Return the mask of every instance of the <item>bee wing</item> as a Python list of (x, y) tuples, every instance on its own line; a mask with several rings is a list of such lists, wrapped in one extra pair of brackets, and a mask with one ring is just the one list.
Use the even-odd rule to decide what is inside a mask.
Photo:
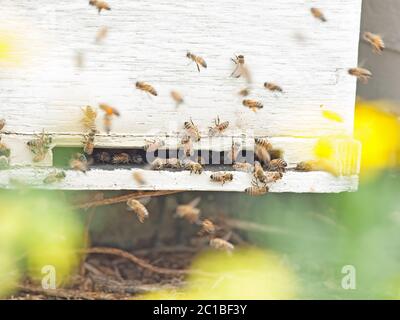
[(148, 196), (150, 197), (144, 197), (137, 200), (143, 205), (146, 205), (151, 201), (152, 197)]
[(188, 206), (195, 207), (200, 203), (201, 199), (201, 197), (197, 197), (191, 201), (188, 205)]

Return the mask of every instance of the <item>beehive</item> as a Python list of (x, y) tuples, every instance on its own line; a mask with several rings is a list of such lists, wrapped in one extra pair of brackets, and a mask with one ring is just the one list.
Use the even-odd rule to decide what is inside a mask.
[[(95, 163), (87, 173), (66, 170), (66, 177), (62, 182), (43, 186), (43, 178), (58, 165), (55, 160), (68, 152), (69, 148), (81, 147), (85, 132), (80, 121), (83, 106), (90, 105), (97, 109), (99, 103), (106, 103), (116, 107), (122, 115), (113, 120), (111, 133), (107, 134), (103, 128), (101, 110), (97, 119), (98, 133), (95, 138), (96, 149), (108, 149), (111, 153), (124, 149), (129, 153), (142, 149), (147, 140), (157, 138), (165, 140), (164, 149), (177, 150), (185, 121), (192, 119), (201, 131), (202, 139), (194, 145), (196, 150), (218, 152), (229, 151), (233, 142), (239, 141), (245, 150), (252, 151), (254, 137), (268, 137), (276, 149), (282, 149), (289, 169), (282, 180), (271, 186), (271, 192), (335, 192), (356, 190), (358, 181), (356, 165), (351, 175), (338, 177), (326, 172), (297, 172), (292, 170), (298, 162), (315, 158), (314, 147), (320, 137), (352, 137), (356, 82), (347, 72), (348, 68), (357, 66), (361, 0), (302, 1), (294, 0), (270, 1), (192, 1), (108, 0), (112, 10), (99, 12), (86, 1), (69, 1), (65, 0), (42, 2), (2, 0), (0, 34), (11, 49), (4, 46), (0, 72), (0, 117), (8, 121), (2, 133), (2, 142), (11, 149), (10, 168), (0, 171), (0, 187), (9, 187), (12, 181), (20, 180), (37, 187), (67, 189), (106, 189), (243, 191), (251, 183), (252, 175), (235, 171), (233, 181), (223, 185), (210, 182), (209, 175), (216, 170), (233, 171), (229, 165), (214, 164), (206, 167), (202, 175), (195, 175), (183, 170), (168, 170), (152, 171), (145, 165), (102, 165)], [(256, 112), (246, 109), (238, 92), (248, 85), (243, 77), (230, 77), (234, 66), (230, 58), (243, 54), (252, 76), (250, 99), (262, 101), (264, 108)], [(52, 136), (51, 149), (43, 161), (34, 162), (26, 142), (44, 131)], [(217, 116), (231, 124), (222, 136), (208, 138), (208, 128)], [(158, 90), (158, 96), (151, 97), (135, 88), (136, 80), (150, 83)], [(186, 56), (187, 50), (206, 59), (207, 66), (199, 72)], [(274, 93), (264, 89), (263, 82), (277, 82), (283, 89), (284, 93)], [(184, 95), (184, 104), (177, 107), (169, 95), (172, 89)], [(327, 18), (326, 22), (313, 18), (310, 7), (321, 7)], [(140, 186), (132, 178), (132, 171), (141, 169), (146, 183)], [(94, 40), (101, 27), (108, 27), (107, 37), (98, 43)], [(326, 110), (339, 115), (340, 121), (335, 121), (323, 115)], [(359, 147), (351, 159), (357, 164)]]

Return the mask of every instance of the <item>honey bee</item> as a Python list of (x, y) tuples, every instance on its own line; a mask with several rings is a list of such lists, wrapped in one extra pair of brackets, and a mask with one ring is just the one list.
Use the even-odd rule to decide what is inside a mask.
[(272, 145), (269, 141), (268, 139), (264, 138), (255, 138), (254, 141), (256, 145), (269, 151), (272, 149)]
[(0, 119), (0, 131), (4, 128), (6, 123), (5, 119)]
[(233, 71), (230, 76), (232, 77), (239, 78), (242, 76), (245, 78), (248, 83), (251, 83), (251, 76), (249, 70), (245, 64), (245, 59), (243, 55), (239, 55), (234, 58), (235, 59), (231, 58), (231, 60), (235, 63), (235, 67)]
[(165, 146), (165, 142), (161, 140), (146, 140), (146, 144), (147, 143), (144, 147), (144, 150), (147, 152), (154, 152), (160, 148), (163, 148), (161, 147)]
[(88, 163), (87, 159), (84, 155), (80, 153), (76, 153), (71, 159), (69, 163), (71, 169), (85, 173), (88, 171)]
[(272, 145), (267, 139), (263, 138), (255, 138), (255, 148), (254, 150), (255, 154), (260, 161), (264, 163), (268, 163), (271, 159), (270, 151), (272, 150)]
[(104, 152), (99, 152), (101, 153), (96, 154), (96, 158), (98, 162), (105, 164), (109, 163), (111, 162), (111, 158), (110, 153), (102, 151)]
[(227, 241), (223, 239), (219, 238), (214, 238), (210, 240), (210, 246), (215, 249), (218, 250), (225, 251), (231, 254), (234, 249), (234, 245)]
[(81, 120), (81, 122), (84, 128), (88, 130), (91, 130), (95, 128), (95, 123), (97, 116), (97, 112), (89, 105), (84, 108), (82, 108), (83, 116)]
[(98, 31), (96, 35), (95, 42), (98, 44), (104, 40), (107, 36), (108, 32), (108, 28), (104, 26), (102, 27), (101, 27)]
[(186, 219), (189, 223), (197, 223), (199, 220), (199, 218), (201, 210), (198, 208), (196, 208), (197, 206), (200, 202), (201, 198), (197, 197), (187, 204), (182, 205), (178, 205), (176, 209), (176, 215), (177, 217)]
[(326, 22), (327, 20), (324, 15), (323, 12), (319, 9), (314, 7), (310, 9), (311, 12), (314, 17), (322, 21), (322, 22)]
[(372, 73), (368, 70), (364, 68), (356, 67), (358, 68), (350, 68), (348, 71), (349, 74), (356, 77), (360, 80), (365, 84), (367, 84), (369, 79), (372, 77)]
[(204, 219), (206, 220), (201, 221), (200, 226), (201, 226), (201, 230), (199, 231), (199, 235), (211, 235), (215, 234), (216, 230), (216, 227), (212, 221), (208, 219)]
[(381, 54), (385, 47), (384, 41), (380, 35), (374, 34), (370, 32), (365, 32), (363, 36), (364, 40), (368, 42), (372, 47), (373, 48), (373, 52), (376, 53)]
[(129, 154), (125, 153), (118, 153), (113, 156), (112, 161), (113, 164), (129, 164), (131, 160), (131, 158)]
[(143, 91), (148, 93), (154, 96), (157, 96), (158, 94), (154, 87), (151, 85), (144, 82), (137, 81), (136, 84), (136, 88)]
[(195, 62), (199, 73), (200, 71), (200, 66), (204, 67), (202, 68), (207, 68), (207, 64), (203, 58), (199, 56), (197, 56), (189, 52), (187, 52), (186, 57)]
[(209, 135), (212, 136), (219, 135), (223, 133), (228, 127), (229, 125), (229, 121), (226, 121), (221, 123), (220, 120), (219, 115), (214, 121), (214, 127), (209, 127)]
[(172, 98), (175, 102), (176, 103), (176, 107), (179, 107), (182, 103), (183, 105), (184, 101), (183, 97), (178, 91), (172, 90), (170, 93)]
[(178, 169), (182, 167), (182, 165), (181, 161), (177, 158), (167, 158), (169, 159), (165, 159), (165, 167), (168, 168), (174, 169)]
[(241, 151), (241, 145), (240, 143), (236, 141), (237, 142), (232, 142), (231, 149), (228, 153), (227, 155), (228, 159), (228, 161), (230, 161), (233, 163), (235, 163), (238, 156)]
[(283, 173), (281, 172), (266, 172), (267, 183), (275, 182), (283, 178)]
[(287, 165), (287, 164), (283, 159), (279, 158), (277, 159), (271, 160), (268, 165), (268, 170), (270, 171), (285, 172)]
[(263, 104), (261, 102), (254, 100), (248, 99), (244, 99), (242, 103), (244, 106), (250, 109), (254, 112), (256, 112), (258, 110), (263, 108)]
[(66, 173), (63, 171), (55, 171), (50, 173), (44, 178), (43, 183), (48, 184), (56, 183), (57, 182), (61, 182), (66, 177)]
[(254, 173), (253, 173), (256, 180), (262, 183), (266, 184), (267, 182), (267, 177), (264, 171), (262, 166), (261, 165), (258, 161), (255, 161), (254, 166)]
[(51, 147), (52, 139), (52, 137), (48, 134), (44, 133), (44, 131), (39, 135), (36, 136), (38, 137), (34, 139), (27, 142), (27, 144), (30, 150), (34, 156), (33, 159), (34, 162), (39, 162), (44, 160), (47, 154)]
[(141, 171), (137, 170), (135, 170), (132, 175), (133, 179), (135, 180), (138, 185), (142, 185), (146, 184), (146, 180), (145, 180), (143, 175)]
[(85, 154), (90, 155), (92, 155), (94, 150), (94, 142), (95, 136), (97, 132), (96, 129), (91, 129), (91, 130), (88, 134), (84, 136), (84, 142), (83, 140), (84, 147), (83, 149)]
[(320, 162), (316, 160), (308, 160), (310, 161), (305, 161), (298, 163), (295, 169), (296, 171), (300, 171), (307, 172), (319, 170), (321, 169)]
[(189, 157), (193, 155), (194, 151), (193, 149), (193, 145), (191, 137), (189, 135), (185, 135), (181, 140), (181, 146), (183, 146), (183, 150), (186, 157)]
[(152, 170), (159, 170), (163, 169), (166, 165), (166, 160), (161, 158), (156, 158), (152, 161), (151, 165), (150, 165)]
[(225, 183), (233, 180), (233, 175), (232, 173), (222, 172), (218, 172), (211, 174), (210, 178), (212, 180), (210, 181), (222, 183), (223, 186)]
[(252, 182), (252, 186), (245, 189), (245, 192), (251, 196), (259, 196), (264, 195), (269, 192), (269, 187), (264, 184), (260, 186), (257, 181), (253, 180)]
[(245, 172), (249, 173), (253, 172), (253, 165), (249, 163), (245, 162), (237, 162), (233, 164), (233, 168), (237, 171)]
[(202, 174), (203, 170), (203, 168), (201, 164), (197, 162), (190, 160), (188, 160), (184, 162), (184, 167), (186, 170), (190, 170), (190, 174), (194, 173), (195, 174)]
[(245, 88), (241, 89), (238, 93), (239, 95), (245, 97), (249, 95), (250, 93), (250, 88)]
[(283, 89), (278, 85), (271, 82), (266, 82), (265, 81), (264, 86), (267, 90), (269, 90), (273, 92), (278, 92), (282, 93), (283, 91)]
[(187, 132), (196, 142), (200, 141), (201, 137), (200, 133), (197, 126), (193, 123), (192, 119), (190, 119), (190, 121), (184, 123), (184, 128)]
[(11, 151), (5, 144), (1, 143), (0, 144), (0, 156), (4, 156), (8, 158), (10, 157)]
[(104, 111), (106, 115), (111, 116), (115, 115), (116, 116), (120, 116), (120, 115), (119, 111), (115, 108), (109, 105), (104, 103), (100, 103), (99, 106), (100, 109)]
[(101, 12), (101, 10), (105, 10), (110, 11), (111, 9), (111, 8), (108, 4), (108, 3), (102, 0), (90, 0), (89, 3), (91, 6), (95, 6), (97, 8), (99, 15)]
[(140, 223), (143, 223), (145, 219), (146, 219), (149, 217), (149, 213), (145, 206), (139, 201), (135, 199), (129, 199), (127, 202), (128, 209), (129, 211), (133, 211), (137, 216)]

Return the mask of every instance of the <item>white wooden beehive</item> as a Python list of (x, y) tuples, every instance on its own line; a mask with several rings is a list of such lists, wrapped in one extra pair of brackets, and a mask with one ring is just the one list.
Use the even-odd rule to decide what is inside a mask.
[[(176, 149), (184, 122), (191, 118), (200, 127), (203, 137), (195, 149), (219, 151), (229, 150), (232, 142), (238, 140), (250, 150), (254, 137), (269, 137), (275, 148), (283, 149), (290, 169), (298, 162), (314, 158), (313, 148), (319, 137), (334, 135), (352, 135), (356, 84), (356, 79), (347, 75), (347, 69), (357, 65), (361, 0), (302, 1), (294, 0), (266, 1), (226, 1), (194, 1), (108, 0), (112, 10), (99, 13), (84, 0), (34, 1), (28, 0), (2, 0), (0, 15), (0, 29), (7, 30), (17, 38), (20, 62), (12, 66), (0, 66), (0, 117), (7, 120), (1, 139), (11, 150), (10, 169), (0, 171), (0, 187), (8, 187), (15, 178), (39, 187), (66, 189), (106, 189), (243, 191), (251, 183), (251, 174), (235, 172), (233, 181), (222, 185), (209, 182), (211, 166), (201, 175), (192, 175), (187, 171), (152, 171), (142, 167), (146, 185), (138, 186), (132, 178), (133, 166), (93, 167), (85, 174), (67, 169), (65, 181), (46, 187), (41, 181), (53, 168), (53, 151), (60, 147), (80, 147), (84, 132), (81, 123), (82, 107), (89, 105), (96, 107), (103, 102), (117, 107), (122, 116), (114, 119), (111, 133), (106, 135), (99, 115), (97, 125), (101, 132), (96, 137), (96, 148), (125, 149), (143, 148), (146, 139), (161, 138), (166, 140), (165, 148)], [(327, 172), (296, 172), (289, 170), (282, 180), (271, 186), (271, 192), (335, 192), (356, 190), (358, 176), (335, 177)], [(246, 86), (245, 79), (229, 77), (234, 67), (231, 58), (236, 54), (244, 54), (253, 79), (251, 98), (262, 101), (265, 107), (256, 113), (245, 108), (237, 92)], [(34, 163), (26, 143), (43, 130), (53, 136), (53, 148), (43, 162)], [(231, 125), (223, 136), (207, 139), (208, 128), (217, 116)], [(199, 73), (186, 57), (187, 50), (199, 55), (207, 61), (208, 67)], [(152, 98), (134, 88), (137, 80), (151, 83), (158, 91), (158, 96)], [(334, 122), (322, 117), (321, 105), (341, 115), (343, 122)], [(275, 94), (263, 89), (264, 81), (276, 82), (284, 88), (284, 94)], [(313, 6), (322, 8), (329, 20), (324, 24), (310, 15)], [(185, 103), (177, 108), (169, 95), (171, 90), (177, 90), (184, 95)], [(101, 44), (94, 41), (97, 32), (104, 25), (110, 32)], [(83, 67), (76, 67), (77, 53), (83, 58)]]

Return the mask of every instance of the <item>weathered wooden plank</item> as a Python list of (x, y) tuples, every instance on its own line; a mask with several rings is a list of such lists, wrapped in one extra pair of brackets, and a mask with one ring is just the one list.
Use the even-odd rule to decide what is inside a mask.
[[(44, 185), (42, 181), (52, 169), (43, 169), (23, 168), (21, 169), (13, 169), (0, 171), (0, 187), (7, 188), (13, 185), (9, 180), (24, 183), (33, 187), (47, 189), (83, 190), (87, 189), (92, 190), (177, 190), (210, 191), (230, 191), (243, 192), (251, 183), (252, 175), (240, 172), (232, 172), (234, 175), (234, 180), (223, 185), (217, 183), (211, 182), (209, 177), (212, 172), (207, 170), (200, 175), (192, 175), (187, 171), (171, 172), (173, 171), (158, 171), (140, 170), (147, 183), (142, 186), (137, 185), (132, 177), (133, 169), (124, 169), (108, 170), (92, 169), (85, 174), (80, 172), (72, 171), (66, 171), (66, 178), (63, 182), (50, 185)], [(313, 172), (305, 173), (292, 171), (286, 173), (282, 180), (270, 185), (270, 192), (322, 193), (331, 193), (347, 191), (355, 191), (357, 188), (358, 180), (358, 176), (344, 177), (335, 177), (328, 173), (322, 172)]]

